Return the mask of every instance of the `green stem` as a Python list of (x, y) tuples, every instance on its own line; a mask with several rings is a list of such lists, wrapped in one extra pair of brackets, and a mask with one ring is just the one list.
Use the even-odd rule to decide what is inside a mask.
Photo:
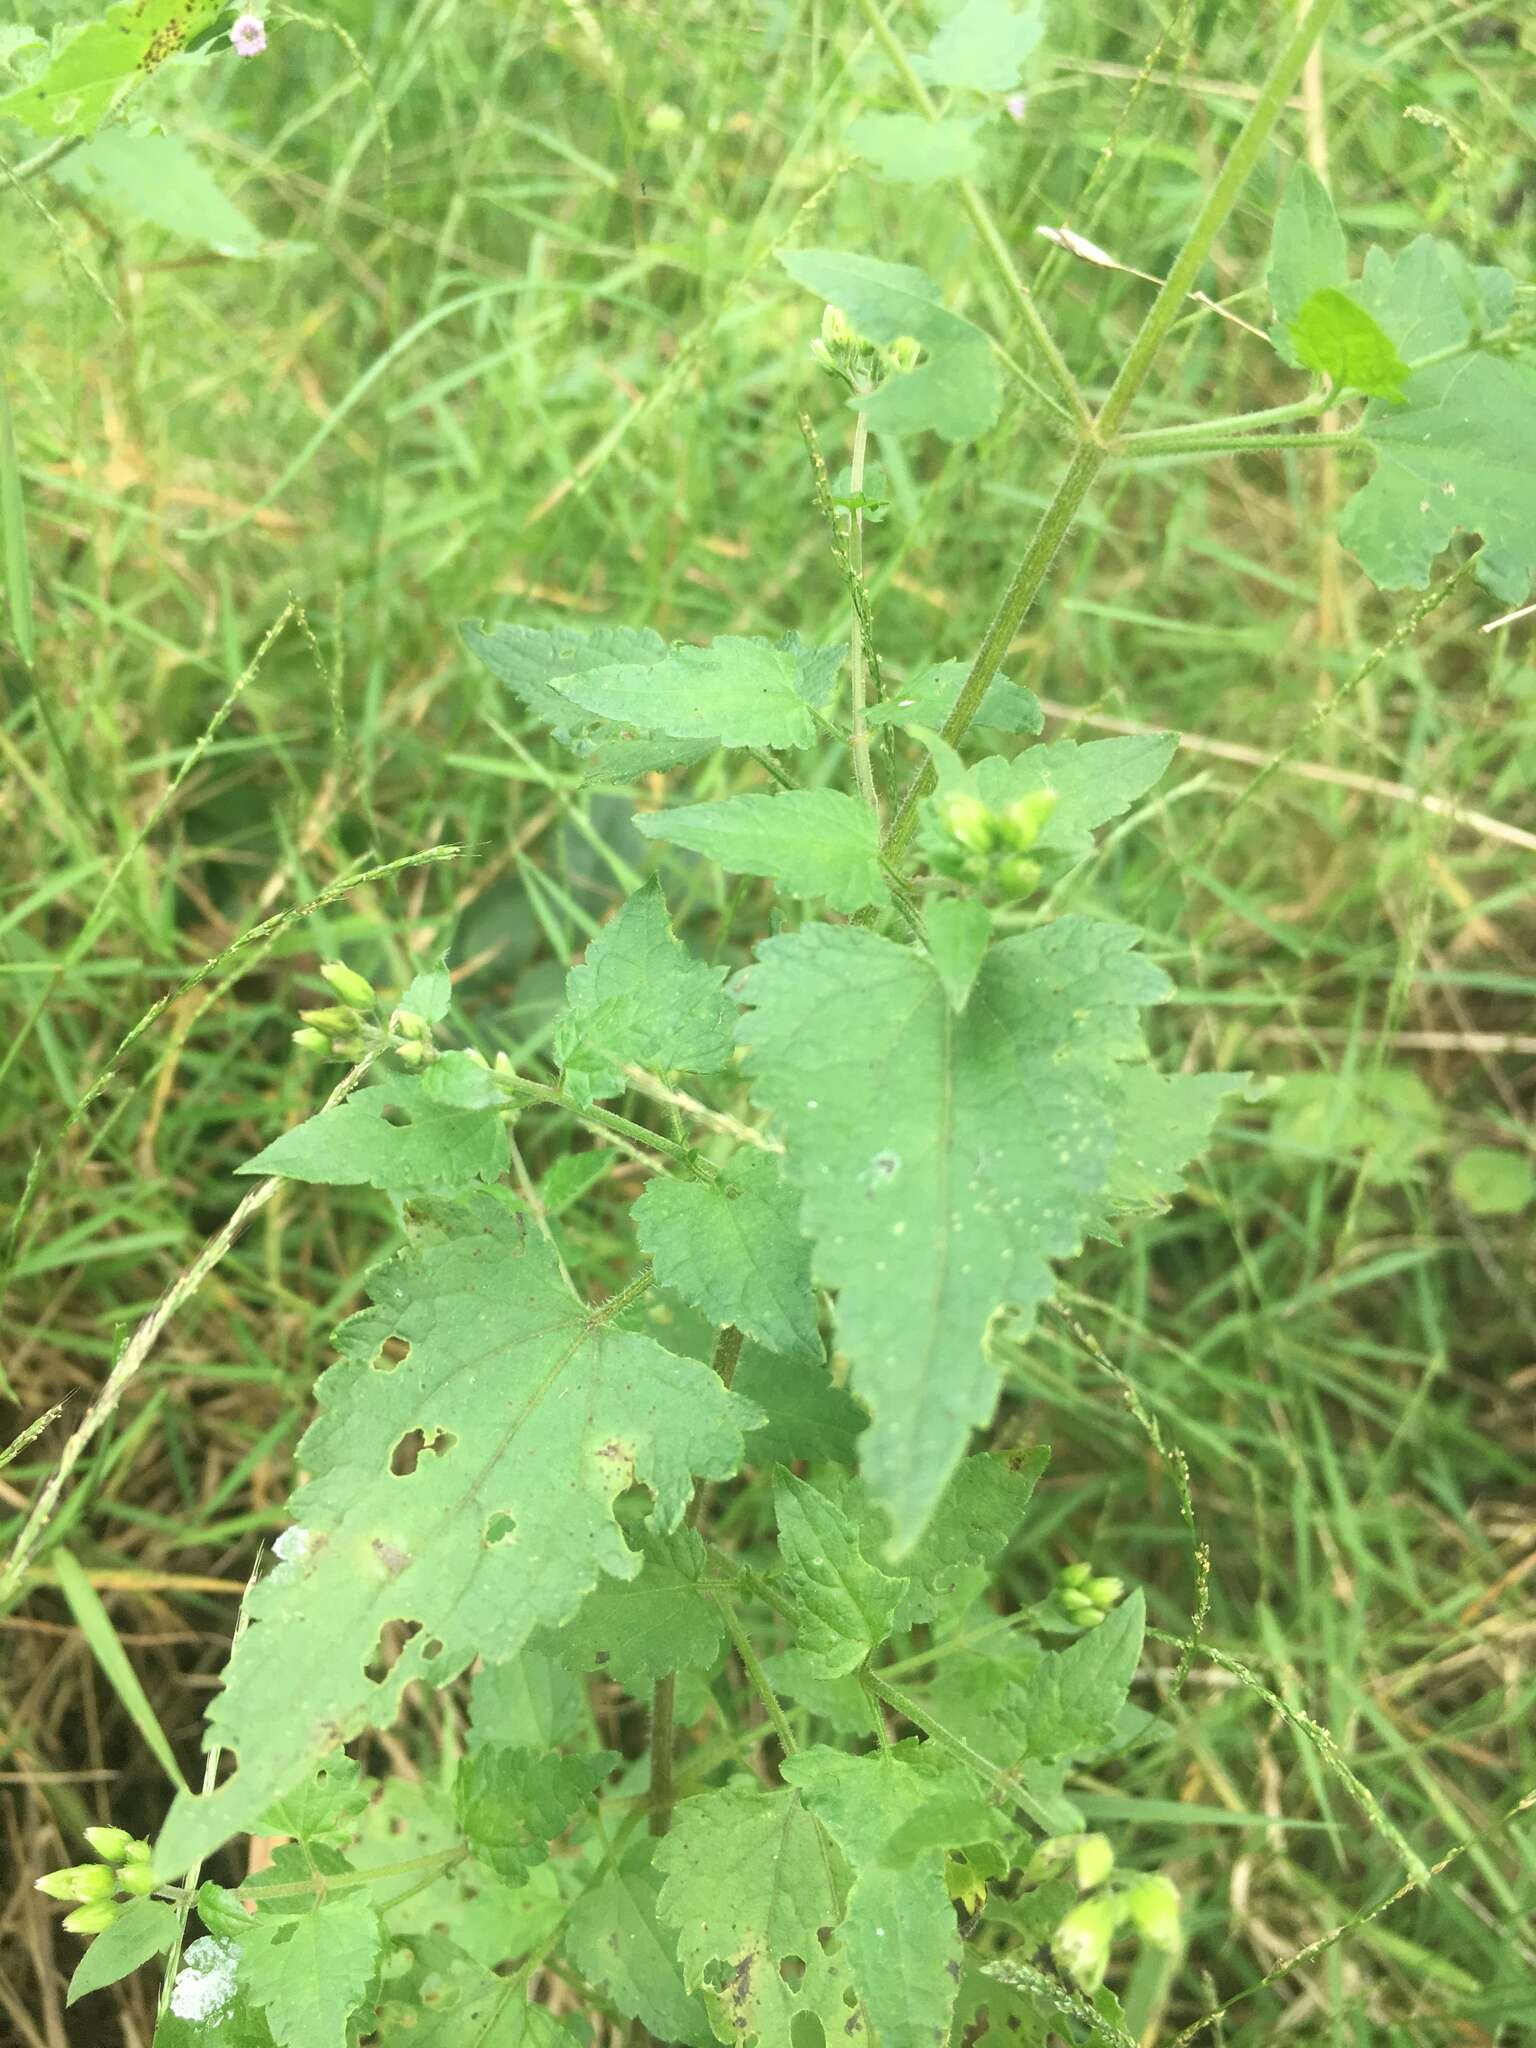
[(1122, 454), (1165, 445), (1177, 445), (1185, 441), (1215, 434), (1242, 434), (1319, 415), (1337, 402), (1337, 393), (1314, 393), (1304, 399), (1279, 406), (1155, 428), (1136, 430), (1121, 437), (1117, 451)]
[(794, 1754), (797, 1746), (786, 1718), (729, 1598), (719, 1590), (712, 1595), (749, 1680), (758, 1694), (785, 1755)]
[[(1046, 325), (1029, 290), (1017, 272), (1005, 238), (981, 193), (970, 180), (960, 179), (955, 189), (1032, 343), (1057, 386), (1077, 426), (1084, 431), (1092, 426), (1092, 412), (1067, 362)], [(908, 54), (887, 23), (876, 0), (859, 0), (859, 6), (914, 106), (928, 121), (938, 121), (939, 109), (913, 67)]]
[[(880, 808), (871, 765), (869, 731), (866, 719), (866, 656), (860, 618), (855, 617), (850, 653), (850, 752), (858, 791), (879, 824)], [(863, 488), (869, 429), (865, 411), (857, 413), (850, 459), (850, 494), (856, 501)], [(863, 513), (855, 506), (852, 512), (847, 551), (851, 576), (861, 583), (863, 572)]]
[[(948, 745), (959, 746), (1022, 621), (1037, 596), (1064, 537), (1109, 453), (1120, 425), (1148, 375), (1161, 344), (1177, 318), (1207, 256), (1284, 107), (1294, 84), (1340, 0), (1314, 0), (1277, 58), (1180, 251), (1137, 332), (1091, 431), (1085, 433), (1050, 505), (1046, 508), (991, 622), (942, 735)], [(936, 769), (930, 760), (910, 783), (886, 837), (886, 853), (899, 860), (915, 830), (918, 805), (935, 784)], [(860, 0), (867, 13), (873, 0)]]
[(692, 1177), (707, 1181), (718, 1179), (718, 1169), (688, 1146), (677, 1142), (596, 1105), (580, 1106), (573, 1103), (557, 1088), (516, 1076), (505, 1080), (503, 1084), (510, 1097), (564, 1109), (580, 1123), (623, 1137), (633, 1144), (660, 1154)]
[(237, 1888), (235, 1896), (261, 1905), (274, 1900), (312, 1895), (324, 1897), (335, 1891), (420, 1872), (441, 1872), (466, 1858), (470, 1853), (466, 1845), (393, 1864), (316, 1877), (273, 1886), (249, 1885)]
[(1362, 441), (1363, 419), (1350, 427), (1336, 430), (1301, 433), (1263, 433), (1252, 435), (1216, 435), (1167, 447), (1118, 446), (1113, 459), (1118, 464), (1172, 463), (1203, 460), (1211, 455), (1257, 453), (1278, 449), (1308, 449), (1357, 445)]
[(904, 1691), (892, 1685), (881, 1674), (867, 1673), (865, 1682), (874, 1694), (969, 1769), (986, 1778), (999, 1798), (1016, 1804), (1049, 1835), (1052, 1831), (1051, 1817), (1015, 1778), (976, 1750), (961, 1736), (948, 1728)]

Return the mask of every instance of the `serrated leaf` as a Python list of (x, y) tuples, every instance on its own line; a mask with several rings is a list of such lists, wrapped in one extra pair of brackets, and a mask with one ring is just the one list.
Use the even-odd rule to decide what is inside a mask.
[(556, 1053), (564, 1070), (566, 1090), (579, 1105), (621, 1093), (627, 1085), (622, 1069), (630, 1064), (658, 1071), (715, 1072), (730, 1061), (735, 1011), (721, 988), (727, 970), (698, 961), (673, 934), (660, 888), (653, 881), (634, 894), (588, 946), (584, 962), (571, 970), (567, 980), (568, 1010), (556, 1034)]
[(1199, 1075), (1162, 1075), (1148, 1068), (1129, 1070), (1123, 1075), (1117, 1151), (1110, 1173), (1107, 1214), (1158, 1209), (1180, 1188), (1185, 1168), (1206, 1149), (1224, 1098), (1249, 1088), (1253, 1077), (1246, 1072)]
[(551, 1750), (582, 1737), (587, 1730), (580, 1682), (551, 1656), (530, 1646), (508, 1662), (481, 1664), (471, 1683), (468, 1746), (472, 1749), (491, 1741)]
[(1038, 790), (1053, 790), (1058, 803), (1031, 851), (1036, 857), (1053, 852), (1075, 862), (1092, 852), (1094, 830), (1122, 814), (1160, 780), (1179, 744), (1175, 734), (1148, 734), (1079, 743), (1066, 739), (1026, 748), (1010, 762), (999, 756), (987, 757), (965, 773), (963, 785), (975, 790), (995, 810), (1017, 797)]
[(1122, 1065), (1145, 1059), (1137, 1010), (1167, 996), (1166, 977), (1134, 953), (1137, 935), (1126, 927), (1066, 916), (990, 948), (963, 1016), (954, 1015), (938, 973), (924, 955), (862, 929), (817, 925), (765, 942), (744, 984), (750, 1012), (740, 1026), (754, 1095), (788, 1139), (787, 1170), (803, 1190), (802, 1225), (813, 1240), (813, 1272), (838, 1292), (838, 1342), (852, 1363), (852, 1388), (875, 1417), (861, 1447), (865, 1473), (893, 1522), (896, 1557), (916, 1543), (975, 1427), (991, 1419), (999, 1378), (983, 1347), (991, 1316), (1010, 1306), (1024, 1329), (1055, 1286), (1052, 1261), (1072, 1255), (1101, 1208), (1119, 1146)]
[(811, 744), (817, 730), (799, 686), (800, 662), (792, 651), (759, 639), (722, 635), (705, 647), (679, 643), (654, 660), (584, 670), (562, 681), (563, 695), (593, 715), (645, 731), (726, 746), (798, 748)]
[(589, 2048), (590, 2037), (529, 2000), (527, 1988), (437, 1935), (410, 1943), (411, 1967), (390, 1979), (380, 2026), (367, 2036), (370, 2048)]
[(939, 897), (930, 902), (923, 914), (924, 935), (932, 961), (943, 985), (949, 1005), (956, 1013), (963, 1012), (991, 939), (993, 919), (986, 906), (973, 897)]
[[(701, 1993), (717, 2039), (744, 2048), (773, 2048), (794, 2038), (794, 2023), (801, 2014), (815, 2014), (829, 2043), (842, 2039), (850, 2016), (841, 1996), (847, 1973), (840, 1958), (822, 1945), (817, 1931), (836, 1927), (843, 1916), (836, 1862), (796, 1792), (783, 1788), (767, 1792), (735, 1784), (683, 1802), (675, 1809), (670, 1832), (656, 1847), (655, 1866), (664, 1881), (656, 1907), (663, 1922), (677, 1931), (679, 1956), (688, 1988)], [(793, 1957), (804, 1973), (787, 1973), (783, 1965)]]
[(641, 1547), (643, 1562), (636, 1576), (626, 1581), (604, 1576), (563, 1628), (543, 1634), (539, 1643), (571, 1670), (612, 1676), (631, 1696), (645, 1696), (658, 1678), (671, 1671), (707, 1671), (715, 1664), (723, 1644), (723, 1629), (718, 1610), (704, 1589), (706, 1549), (695, 1531), (684, 1529), (667, 1536), (647, 1536)]
[(774, 1496), (784, 1579), (797, 1604), (799, 1648), (814, 1670), (828, 1679), (844, 1675), (858, 1667), (891, 1633), (892, 1619), (907, 1590), (904, 1580), (886, 1575), (864, 1558), (852, 1520), (826, 1495), (781, 1468), (775, 1473)]
[(1292, 168), (1275, 218), (1267, 282), (1275, 314), (1282, 327), (1288, 327), (1316, 292), (1343, 286), (1347, 281), (1345, 237), (1328, 190), (1308, 164), (1299, 160)]
[(250, 2000), (262, 2010), (277, 2048), (348, 2048), (348, 2022), (369, 1994), (384, 1943), (384, 1929), (365, 1889), (336, 1890), (304, 1911), (252, 1918), (240, 1940), (239, 1981)]
[(919, 342), (927, 357), (911, 372), (893, 374), (871, 395), (856, 401), (874, 430), (896, 434), (933, 430), (949, 441), (969, 441), (991, 425), (1000, 404), (1000, 391), (989, 339), (971, 323), (943, 307), (937, 286), (919, 270), (839, 250), (805, 250), (783, 253), (779, 259), (795, 280), (841, 310), (859, 333), (882, 346), (906, 336)]
[(631, 1211), (641, 1247), (652, 1260), (659, 1282), (693, 1305), (718, 1328), (732, 1323), (777, 1354), (820, 1360), (823, 1351), (810, 1275), (810, 1247), (798, 1228), (798, 1200), (770, 1156), (746, 1148), (733, 1157), (713, 1183), (662, 1175), (652, 1179)]
[(976, 136), (981, 123), (979, 117), (946, 116), (931, 120), (916, 113), (868, 113), (850, 123), (847, 140), (855, 152), (873, 165), (879, 175), (894, 183), (926, 184), (954, 177), (972, 177), (980, 168), (981, 158)]
[(231, 258), (250, 258), (260, 254), (264, 238), (225, 194), (198, 158), (179, 138), (158, 131), (138, 132), (113, 126), (61, 159), (53, 168), (52, 176), (75, 192), (127, 220), (147, 224)]
[(595, 1887), (583, 1892), (572, 1908), (565, 1945), (576, 1967), (606, 1990), (624, 2013), (634, 2016), (661, 2041), (703, 2048), (713, 2036), (702, 2002), (687, 1989), (677, 1957), (676, 1937), (658, 1923), (657, 1903), (662, 1881), (652, 1865), (653, 1844), (643, 1838), (631, 1842), (616, 1867)]
[[(283, 1134), (236, 1171), (243, 1175), (275, 1175), (311, 1184), (365, 1185), (406, 1196), (441, 1197), (499, 1177), (507, 1168), (507, 1140), (501, 1112), (503, 1098), (484, 1070), (463, 1053), (449, 1053), (419, 1076), (388, 1072), (377, 1082)], [(390, 1121), (391, 1112), (405, 1121)]]
[(550, 1846), (591, 1801), (591, 1795), (621, 1760), (615, 1751), (602, 1751), (574, 1757), (544, 1754), (530, 1747), (491, 1742), (477, 1746), (461, 1759), (453, 1780), (454, 1807), (459, 1827), (473, 1854), (497, 1875), (517, 1886), (525, 1882), (533, 1868), (549, 1859)]
[(367, 1804), (373, 1788), (363, 1780), (356, 1761), (339, 1750), (319, 1763), (306, 1778), (269, 1806), (256, 1825), (263, 1834), (290, 1836), (303, 1843), (324, 1842), (339, 1845), (349, 1836), (354, 1820)]
[(882, 2048), (928, 2048), (945, 2039), (955, 1999), (961, 1951), (954, 1913), (944, 1881), (942, 1851), (931, 1849), (900, 1865), (888, 1861), (890, 1841), (933, 1800), (936, 1781), (907, 1760), (904, 1746), (894, 1752), (856, 1757), (819, 1746), (801, 1750), (782, 1761), (782, 1773), (847, 1857), (854, 1876), (840, 1937), (872, 2034)]
[(1312, 293), (1286, 327), (1296, 358), (1301, 364), (1328, 378), (1336, 388), (1401, 401), (1403, 383), (1410, 371), (1375, 318), (1342, 291), (1328, 286)]
[(1009, 1699), (1005, 1710), (1022, 1735), (1025, 1755), (1041, 1761), (1092, 1756), (1110, 1743), (1139, 1661), (1145, 1626), (1144, 1597), (1137, 1591), (1114, 1607), (1099, 1626), (1087, 1631), (1064, 1650), (1044, 1652)]
[(43, 136), (92, 135), (121, 92), (148, 76), (217, 18), (219, 0), (120, 0), (91, 22), (57, 32), (51, 56), (20, 88), (0, 98), (0, 116), (16, 119)]
[[(755, 1413), (703, 1367), (604, 1321), (566, 1291), (551, 1249), (537, 1238), (521, 1242), (514, 1219), (484, 1194), (461, 1204), (459, 1236), (405, 1249), (370, 1278), (374, 1307), (351, 1319), (337, 1336), (342, 1358), (319, 1382), (319, 1412), (297, 1453), (309, 1477), (291, 1503), (299, 1527), (278, 1568), (257, 1585), (210, 1719), (208, 1740), (237, 1753), (240, 1769), (211, 1795), (177, 1797), (157, 1852), (161, 1870), (181, 1870), (253, 1818), (314, 1759), (369, 1726), (388, 1726), (413, 1678), (446, 1684), (477, 1656), (514, 1657), (537, 1627), (560, 1625), (604, 1574), (629, 1579), (642, 1567), (613, 1517), (613, 1502), (635, 1481), (654, 1495), (653, 1525), (664, 1532), (679, 1525), (699, 1477), (725, 1478), (737, 1469)], [(368, 1673), (398, 1622), (419, 1625), (387, 1668)], [(410, 1347), (396, 1363), (391, 1338)]]
[(65, 2006), (74, 2005), (79, 1999), (127, 1977), (154, 1957), (169, 1951), (180, 1934), (181, 1918), (171, 1905), (148, 1897), (132, 1899), (123, 1907), (113, 1925), (91, 1940), (69, 1980)]
[(596, 1148), (588, 1151), (562, 1154), (538, 1180), (537, 1189), (540, 1204), (549, 1220), (557, 1220), (578, 1203), (605, 1177), (614, 1164), (615, 1154), (610, 1148)]
[(831, 1462), (851, 1467), (857, 1460), (857, 1440), (869, 1420), (862, 1406), (835, 1382), (822, 1362), (768, 1353), (749, 1344), (744, 1347), (734, 1383), (735, 1390), (761, 1410), (766, 1420), (749, 1435), (749, 1454), (753, 1463)]
[(939, 30), (925, 52), (913, 58), (914, 69), (930, 85), (1003, 93), (1011, 89), (1044, 33), (1044, 11), (1038, 0), (1029, 0), (1017, 11), (1008, 0), (966, 0)]
[(651, 629), (610, 626), (582, 630), (568, 627), (541, 629), (507, 623), (489, 626), (469, 620), (458, 629), (467, 648), (540, 721), (550, 726), (557, 741), (573, 745), (602, 723), (567, 694), (564, 686), (582, 673), (627, 664), (646, 664), (663, 659), (667, 644)]
[[(873, 726), (892, 724), (941, 729), (951, 712), (971, 666), (967, 661), (952, 659), (923, 668), (882, 702), (871, 707), (867, 721)], [(974, 723), (1012, 734), (1039, 734), (1045, 714), (1032, 691), (999, 675), (988, 685)]]
[(867, 805), (854, 796), (828, 789), (788, 791), (777, 795), (748, 794), (656, 813), (637, 814), (633, 822), (643, 836), (680, 845), (714, 859), (728, 871), (774, 877), (790, 896), (824, 898), (833, 909), (849, 913), (870, 905), (885, 906), (891, 899), (880, 865), (878, 823)]
[(401, 1006), (431, 1024), (439, 1023), (446, 1017), (452, 1001), (452, 982), (445, 960), (435, 967), (419, 971), (412, 979), (401, 998)]
[(918, 1544), (903, 1561), (909, 1587), (895, 1618), (895, 1627), (902, 1632), (920, 1623), (958, 1615), (986, 1589), (995, 1564), (1018, 1529), (1050, 1454), (1046, 1446), (977, 1453), (961, 1463)]

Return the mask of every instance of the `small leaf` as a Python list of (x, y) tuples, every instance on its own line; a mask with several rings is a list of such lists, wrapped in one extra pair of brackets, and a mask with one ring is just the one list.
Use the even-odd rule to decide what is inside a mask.
[(657, 1071), (714, 1072), (731, 1058), (734, 1009), (721, 988), (727, 970), (698, 961), (673, 934), (659, 886), (652, 882), (631, 896), (588, 947), (584, 963), (572, 969), (567, 981), (568, 1012), (556, 1034), (556, 1052), (565, 1071), (566, 1090), (579, 1105), (624, 1092), (624, 1067), (631, 1064)]
[(957, 1014), (963, 1011), (990, 942), (993, 918), (986, 906), (973, 897), (939, 897), (930, 902), (923, 916), (924, 934), (933, 963), (943, 985), (949, 1005)]
[(1044, 1446), (973, 1454), (962, 1462), (921, 1539), (903, 1562), (909, 1588), (894, 1621), (901, 1632), (921, 1623), (959, 1614), (986, 1589), (996, 1562), (1018, 1529), (1050, 1453)]
[(83, 197), (132, 222), (143, 222), (228, 257), (249, 258), (259, 255), (264, 240), (250, 220), (228, 198), (192, 150), (177, 137), (149, 130), (142, 132), (112, 126), (56, 163), (51, 175)]
[(1017, 12), (1008, 0), (966, 0), (939, 30), (924, 53), (913, 59), (914, 69), (930, 85), (988, 92), (1008, 92), (1044, 34), (1044, 10), (1039, 0), (1028, 0)]
[(1313, 295), (1326, 289), (1343, 287), (1347, 281), (1346, 248), (1344, 234), (1326, 186), (1303, 160), (1293, 165), (1274, 223), (1267, 284), (1277, 320), (1287, 329)]
[[(393, 1073), (285, 1133), (235, 1171), (244, 1175), (275, 1175), (311, 1184), (366, 1185), (406, 1196), (441, 1197), (499, 1177), (507, 1168), (507, 1140), (501, 1112), (503, 1098), (483, 1069), (462, 1053), (449, 1053), (418, 1076)], [(392, 1110), (408, 1119), (402, 1123), (388, 1121)]]
[(1327, 377), (1339, 390), (1351, 390), (1396, 401), (1402, 398), (1402, 385), (1409, 372), (1392, 343), (1373, 316), (1338, 289), (1328, 287), (1312, 293), (1286, 328), (1299, 363)]
[(634, 825), (644, 836), (677, 844), (715, 859), (728, 871), (773, 877), (791, 896), (824, 898), (834, 910), (850, 913), (869, 905), (884, 906), (891, 900), (880, 866), (878, 825), (868, 806), (853, 796), (828, 789), (790, 791), (775, 795), (748, 794), (635, 817)]
[(356, 1817), (368, 1803), (372, 1788), (362, 1780), (357, 1762), (339, 1750), (319, 1763), (298, 1785), (270, 1805), (257, 1823), (260, 1833), (290, 1836), (303, 1843), (324, 1842), (340, 1846), (349, 1838)]
[[(798, 2038), (794, 2024), (801, 2014), (815, 2014), (829, 2043), (842, 2039), (850, 2015), (842, 1999), (847, 1967), (818, 1937), (820, 1929), (835, 1928), (843, 1915), (832, 1862), (815, 1822), (792, 1789), (761, 1790), (734, 1783), (679, 1804), (669, 1834), (657, 1845), (654, 1861), (663, 1882), (657, 1906), (660, 1918), (678, 1933), (678, 1952), (688, 1988), (702, 1994), (718, 2041), (769, 2048)], [(804, 1967), (799, 1973), (784, 1969), (791, 1957)]]
[(43, 136), (92, 135), (120, 95), (181, 50), (218, 16), (219, 0), (120, 0), (91, 22), (59, 32), (49, 59), (18, 89), (0, 98), (0, 116), (15, 119)]
[(1513, 1151), (1479, 1147), (1464, 1152), (1456, 1161), (1451, 1181), (1456, 1198), (1476, 1217), (1505, 1217), (1522, 1213), (1536, 1194), (1536, 1173), (1529, 1158)]
[(657, 662), (666, 655), (666, 643), (652, 630), (610, 625), (584, 631), (564, 626), (548, 629), (468, 621), (459, 628), (466, 647), (563, 743), (571, 744), (604, 722), (587, 713), (566, 693), (563, 686), (582, 673), (627, 664)]
[(800, 664), (792, 651), (761, 640), (724, 635), (706, 646), (678, 645), (652, 661), (583, 670), (563, 680), (562, 691), (576, 705), (609, 721), (675, 737), (730, 746), (798, 748), (811, 744), (817, 730), (799, 686)]
[(687, 1989), (677, 1958), (677, 1938), (658, 1923), (657, 1902), (662, 1880), (652, 1866), (652, 1844), (642, 1837), (630, 1843), (617, 1866), (597, 1885), (582, 1892), (571, 1911), (566, 1948), (581, 1973), (601, 1985), (623, 2012), (634, 2016), (661, 2041), (702, 2048), (713, 2036), (702, 2002)]
[(452, 983), (445, 961), (437, 966), (417, 973), (408, 986), (401, 1000), (401, 1006), (431, 1024), (440, 1023), (447, 1015), (452, 1001)]
[[(869, 709), (870, 725), (893, 724), (940, 729), (949, 717), (971, 664), (955, 658), (923, 668), (889, 698)], [(1038, 699), (1026, 688), (1000, 676), (994, 678), (983, 697), (975, 722), (1011, 734), (1039, 734), (1044, 715)]]
[(975, 135), (981, 124), (979, 118), (944, 117), (932, 120), (915, 113), (870, 113), (857, 118), (848, 129), (849, 146), (873, 165), (880, 176), (895, 183), (926, 184), (954, 177), (971, 177), (979, 170), (981, 158)]
[(1093, 1755), (1110, 1743), (1140, 1658), (1145, 1622), (1144, 1598), (1139, 1592), (1118, 1603), (1099, 1626), (1086, 1632), (1064, 1650), (1043, 1652), (1010, 1703), (1009, 1712), (1023, 1735), (1026, 1755), (1042, 1761)]
[(781, 1468), (775, 1475), (775, 1503), (785, 1583), (793, 1593), (798, 1611), (798, 1646), (814, 1670), (831, 1679), (852, 1671), (890, 1634), (892, 1619), (906, 1591), (905, 1580), (888, 1576), (864, 1559), (852, 1521), (824, 1494)]
[(980, 330), (942, 305), (937, 287), (918, 269), (841, 251), (806, 250), (783, 253), (779, 259), (794, 279), (840, 309), (860, 334), (883, 346), (906, 336), (918, 341), (927, 357), (914, 371), (893, 374), (870, 396), (857, 401), (874, 430), (896, 434), (933, 430), (949, 441), (967, 441), (985, 430), (996, 417), (1001, 395), (989, 340)]
[(732, 1323), (775, 1353), (819, 1360), (823, 1354), (810, 1275), (810, 1247), (798, 1228), (798, 1198), (781, 1177), (774, 1159), (746, 1148), (734, 1156), (714, 1183), (659, 1175), (651, 1181), (631, 1211), (641, 1247), (653, 1261), (659, 1282), (699, 1309), (717, 1328)]
[(125, 1904), (112, 1926), (91, 1941), (70, 1978), (66, 2005), (129, 1976), (155, 1956), (170, 1950), (180, 1931), (180, 1918), (174, 1906), (143, 1896)]
[(603, 1751), (575, 1757), (542, 1754), (531, 1748), (491, 1742), (475, 1748), (461, 1760), (454, 1775), (453, 1794), (458, 1824), (475, 1857), (512, 1884), (523, 1884), (533, 1867), (548, 1860), (551, 1845), (590, 1802), (592, 1793), (622, 1760), (614, 1751)]
[(718, 1610), (704, 1589), (706, 1550), (696, 1532), (684, 1529), (667, 1536), (647, 1535), (641, 1543), (642, 1565), (636, 1576), (627, 1580), (605, 1575), (565, 1625), (540, 1635), (539, 1644), (571, 1670), (609, 1676), (633, 1696), (642, 1697), (668, 1671), (709, 1671), (723, 1647), (723, 1630)]

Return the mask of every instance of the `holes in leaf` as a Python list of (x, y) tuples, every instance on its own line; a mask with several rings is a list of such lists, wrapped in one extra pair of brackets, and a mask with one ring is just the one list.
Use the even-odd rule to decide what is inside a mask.
[(406, 1621), (386, 1622), (381, 1628), (372, 1658), (365, 1667), (365, 1676), (376, 1685), (384, 1684), (398, 1663), (407, 1645), (421, 1631), (420, 1621)]
[(425, 1645), (423, 1651), (423, 1660), (430, 1663), (443, 1653), (444, 1645), (441, 1639), (433, 1637)]
[(798, 1989), (802, 1983), (805, 1975), (806, 1965), (799, 1956), (787, 1955), (780, 1961), (779, 1972), (782, 1979), (793, 1988)]
[(372, 1369), (384, 1373), (393, 1372), (408, 1356), (411, 1348), (408, 1340), (392, 1335), (384, 1340), (372, 1361)]
[(391, 1456), (390, 1469), (395, 1477), (409, 1477), (416, 1471), (421, 1456), (426, 1453), (436, 1456), (446, 1455), (459, 1441), (453, 1432), (444, 1430), (427, 1432), (417, 1428), (409, 1431), (398, 1441)]

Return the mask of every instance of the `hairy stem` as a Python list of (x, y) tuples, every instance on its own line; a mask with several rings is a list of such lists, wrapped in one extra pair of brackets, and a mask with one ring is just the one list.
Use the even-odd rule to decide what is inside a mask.
[[(871, 765), (869, 731), (866, 719), (866, 657), (861, 622), (856, 615), (850, 653), (850, 752), (859, 793), (879, 822), (880, 808)], [(866, 414), (861, 410), (857, 415), (850, 459), (850, 496), (856, 500), (863, 489), (869, 432)], [(848, 546), (849, 566), (853, 579), (863, 580), (863, 514), (856, 504), (852, 510)]]
[[(1038, 595), (1056, 553), (1100, 469), (1108, 459), (1116, 433), (1150, 371), (1157, 352), (1177, 318), (1211, 248), (1259, 156), (1314, 45), (1321, 36), (1340, 0), (1315, 0), (1279, 54), (1178, 255), (1133, 340), (1098, 417), (1085, 432), (1056, 493), (1031, 538), (998, 607), (942, 734), (949, 746), (960, 745), (1022, 621)], [(918, 805), (934, 785), (937, 773), (931, 761), (911, 781), (886, 836), (886, 852), (894, 859), (900, 859), (915, 831)], [(861, 0), (867, 11), (873, 0)]]
[(510, 1097), (564, 1109), (580, 1122), (623, 1138), (635, 1145), (661, 1155), (693, 1178), (712, 1181), (718, 1177), (718, 1169), (695, 1153), (692, 1148), (595, 1105), (579, 1106), (571, 1102), (559, 1089), (517, 1076), (503, 1081)]

